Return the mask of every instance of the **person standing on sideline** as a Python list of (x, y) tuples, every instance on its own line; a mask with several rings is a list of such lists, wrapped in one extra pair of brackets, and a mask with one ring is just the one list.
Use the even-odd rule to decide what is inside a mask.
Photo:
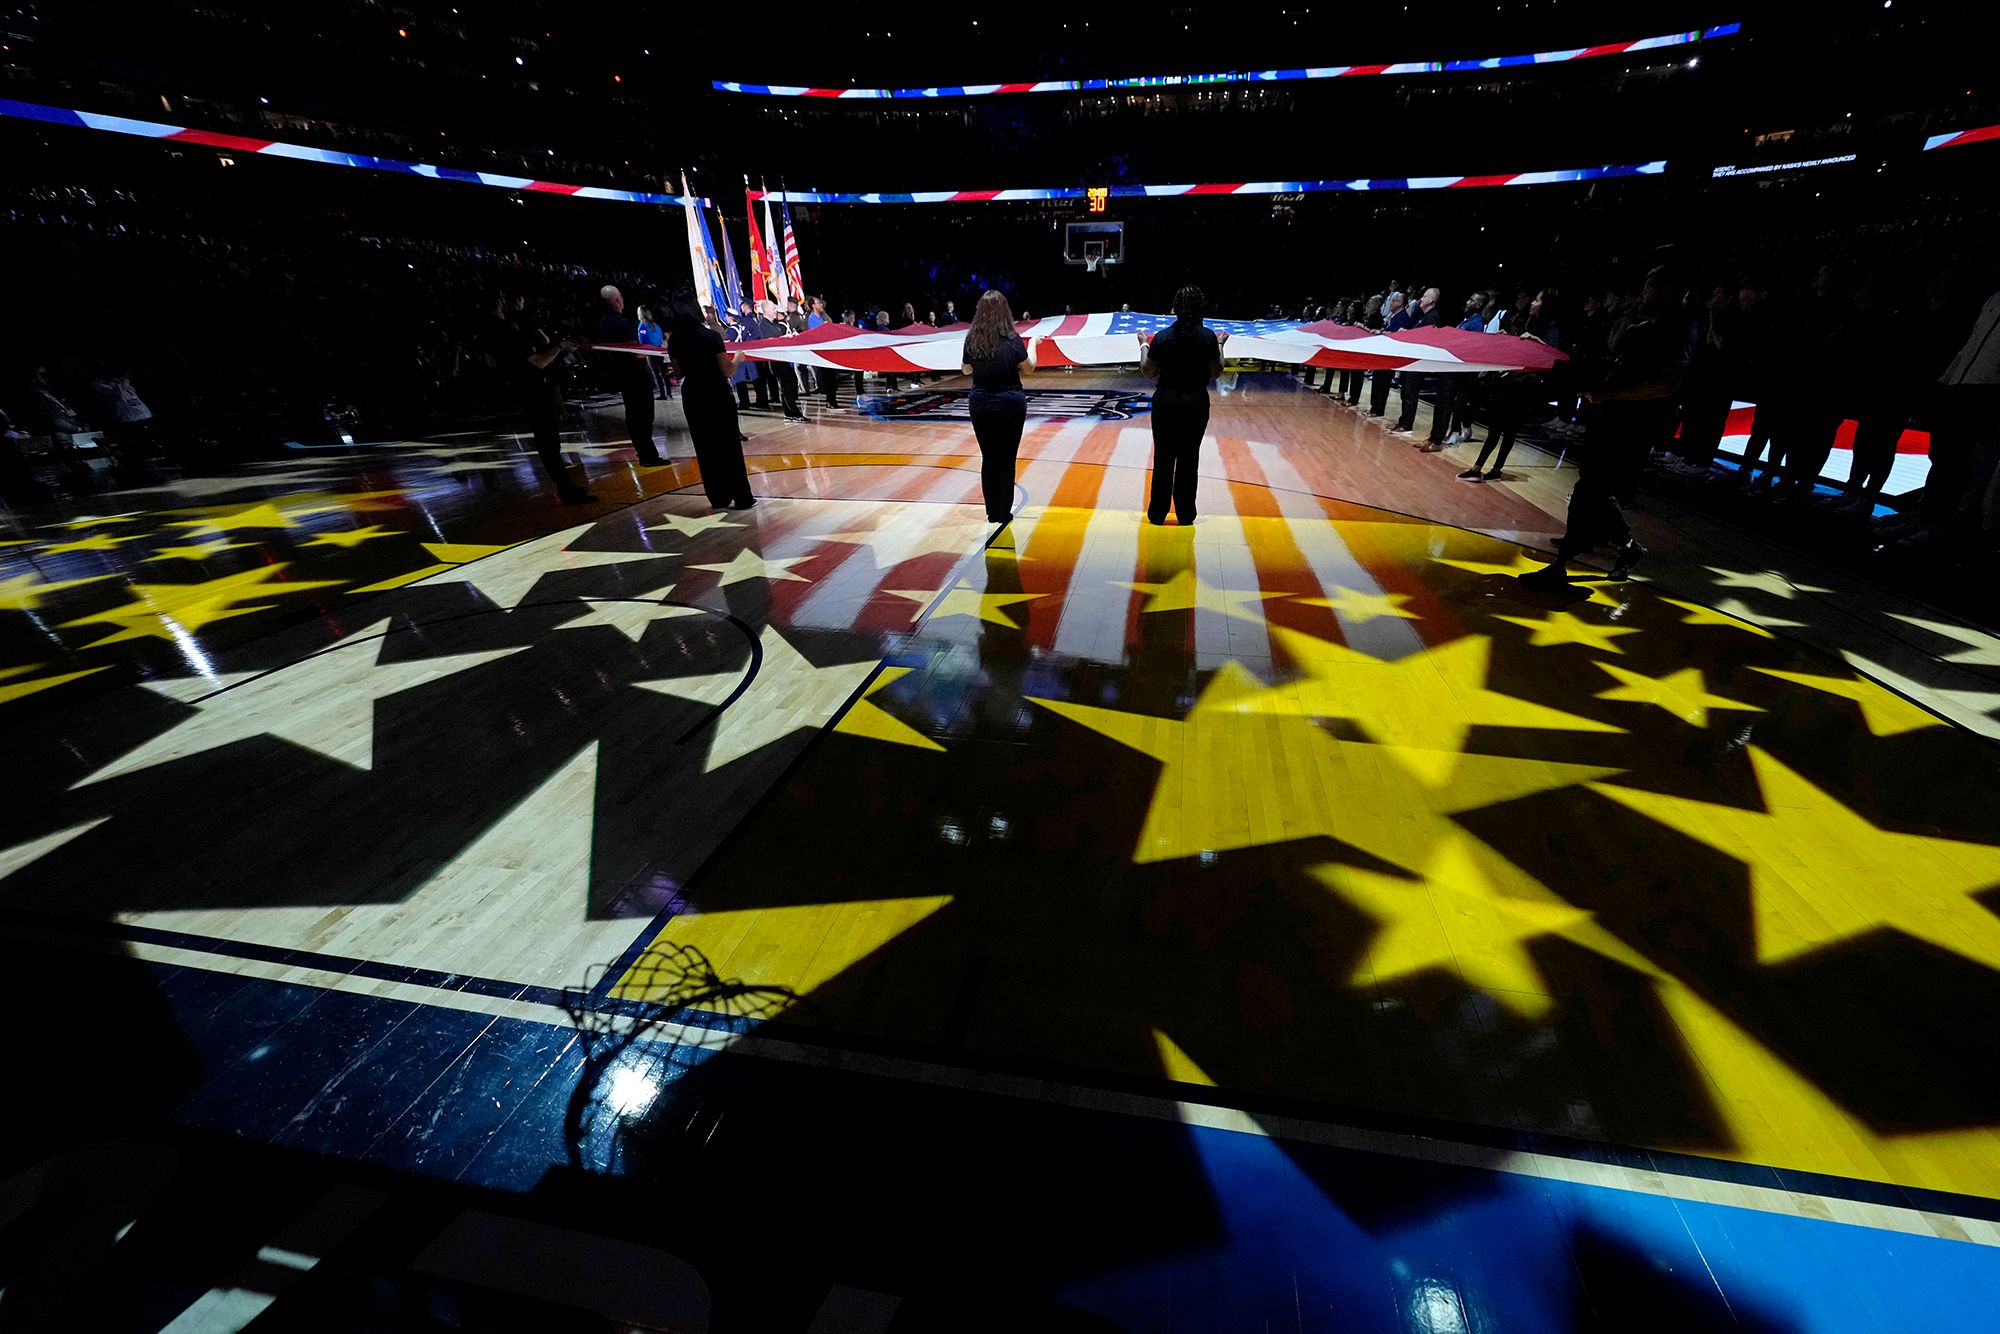
[[(1393, 430), (1399, 433), (1409, 434), (1414, 432), (1416, 414), (1423, 389), (1430, 388), (1433, 377), (1404, 371), (1401, 376), (1401, 411)], [(1406, 330), (1436, 327), (1439, 322), (1436, 308), (1440, 297), (1439, 289), (1432, 287), (1424, 290), (1414, 310), (1407, 312), (1402, 328)]]
[[(653, 437), (655, 414), (652, 377), (645, 363), (646, 358), (626, 353), (612, 353), (611, 375), (622, 397), (627, 435), (643, 466), (658, 467), (664, 464)], [(599, 292), (605, 308), (600, 317), (597, 342), (605, 344), (633, 344), (639, 342), (636, 322), (626, 314), (625, 300), (617, 287), (606, 284)]]
[(708, 502), (716, 508), (749, 509), (756, 501), (750, 490), (730, 380), (736, 365), (736, 357), (726, 350), (722, 337), (706, 324), (690, 298), (678, 294), (670, 306), (670, 331), (667, 346), (682, 379), (682, 402)]
[[(1470, 406), (1470, 377), (1462, 377), (1455, 372), (1430, 376), (1436, 388), (1436, 406), (1424, 452), (1438, 452), (1461, 441), (1469, 422), (1467, 411)], [(1467, 298), (1458, 330), (1483, 334), (1485, 327), (1483, 312), (1486, 302), (1485, 293), (1475, 293)]]
[(1581, 458), (1579, 479), (1570, 496), (1565, 534), (1556, 542), (1554, 559), (1547, 567), (1518, 576), (1522, 583), (1539, 588), (1568, 588), (1567, 563), (1583, 552), (1606, 545), (1618, 548), (1610, 578), (1625, 579), (1647, 550), (1633, 535), (1619, 500), (1630, 491), (1652, 450), (1665, 442), (1675, 422), (1674, 398), (1687, 372), (1690, 348), (1663, 269), (1657, 268), (1647, 274), (1638, 305), (1627, 314), (1610, 347), (1610, 368), (1604, 382), (1584, 395), (1598, 409), (1591, 417), (1586, 451)]
[[(1458, 474), (1458, 479), (1470, 482), (1492, 481), (1500, 477), (1530, 403), (1544, 404), (1549, 393), (1545, 377), (1509, 371), (1498, 376), (1491, 395), (1488, 435), (1472, 467)], [(1558, 291), (1547, 287), (1532, 299), (1528, 308), (1526, 330), (1520, 336), (1562, 350)], [(1482, 472), (1497, 446), (1498, 450), (1490, 471)]]
[(510, 346), (503, 362), (515, 386), (531, 432), (536, 452), (563, 505), (594, 503), (599, 498), (577, 484), (570, 476), (560, 453), (561, 394), (555, 368), (561, 358), (581, 345), (570, 339), (552, 343), (524, 312), (508, 325)]
[[(1406, 327), (1409, 316), (1402, 292), (1392, 292), (1382, 305), (1376, 316), (1379, 322), (1370, 326), (1373, 331), (1395, 333)], [(1386, 416), (1391, 387), (1396, 373), (1388, 368), (1378, 368), (1373, 371), (1369, 386), (1369, 404), (1365, 414), (1378, 419)]]
[(1180, 525), (1194, 524), (1199, 449), (1209, 418), (1208, 382), (1221, 374), (1226, 333), (1219, 335), (1203, 326), (1205, 299), (1200, 288), (1189, 285), (1178, 290), (1173, 301), (1174, 323), (1149, 339), (1141, 333), (1140, 373), (1158, 382), (1151, 417), (1155, 448), (1147, 519), (1156, 526), (1166, 523), (1169, 502)]
[[(823, 392), (827, 407), (837, 409), (837, 372), (830, 368), (820, 368), (815, 371), (818, 388)], [(824, 296), (812, 296), (810, 300), (810, 308), (805, 318), (804, 327), (808, 332), (831, 322)], [(806, 368), (800, 368), (801, 377), (806, 377)]]
[[(648, 307), (638, 307), (637, 341), (643, 346), (664, 348), (664, 333)], [(644, 357), (652, 378), (656, 399), (672, 399), (671, 379), (665, 357)]]
[[(768, 406), (770, 387), (777, 388), (782, 415), (789, 420), (804, 420), (805, 416), (798, 404), (797, 381), (790, 363), (779, 361), (759, 361), (756, 372), (761, 390), (759, 406)], [(774, 300), (766, 298), (758, 308), (753, 328), (753, 339), (778, 339), (790, 336), (791, 331), (785, 320), (783, 312)]]
[(961, 370), (974, 381), (968, 397), (969, 413), (982, 456), (981, 481), (988, 523), (1004, 524), (1011, 521), (1018, 453), (1026, 417), (1027, 398), (1020, 379), (1021, 366), (1032, 372), (1036, 366), (1036, 345), (1025, 344), (1015, 329), (1012, 311), (1003, 293), (990, 289), (980, 298), (963, 345)]

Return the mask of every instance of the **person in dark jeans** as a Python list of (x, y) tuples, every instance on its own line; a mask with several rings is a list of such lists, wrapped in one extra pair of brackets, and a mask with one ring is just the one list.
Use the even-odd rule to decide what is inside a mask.
[[(1401, 394), (1401, 410), (1393, 431), (1410, 434), (1414, 431), (1416, 415), (1423, 391), (1432, 388), (1435, 376), (1414, 374), (1406, 370), (1402, 373)], [(1408, 312), (1402, 329), (1437, 328), (1439, 321), (1436, 307), (1440, 296), (1439, 289), (1432, 287), (1425, 290), (1413, 312)]]
[(1567, 563), (1587, 550), (1608, 545), (1618, 549), (1611, 577), (1624, 579), (1647, 551), (1633, 536), (1619, 498), (1630, 494), (1653, 448), (1665, 443), (1677, 417), (1673, 399), (1686, 375), (1689, 353), (1686, 332), (1662, 268), (1647, 274), (1638, 308), (1629, 315), (1612, 344), (1610, 369), (1604, 382), (1585, 396), (1600, 408), (1592, 417), (1578, 481), (1570, 497), (1565, 535), (1555, 544), (1555, 558), (1547, 567), (1519, 576), (1523, 584), (1543, 588), (1568, 588)]
[[(1396, 372), (1386, 367), (1377, 367), (1369, 386), (1369, 404), (1367, 415), (1378, 418), (1386, 415), (1390, 391)], [(1380, 313), (1381, 323), (1369, 327), (1375, 330), (1388, 333), (1396, 333), (1407, 327), (1410, 316), (1400, 293), (1393, 293)]]
[[(1548, 377), (1518, 373), (1497, 375), (1491, 391), (1489, 433), (1472, 467), (1458, 474), (1458, 479), (1473, 482), (1490, 481), (1500, 477), (1524, 419), (1532, 408), (1546, 405), (1550, 396)], [(1560, 293), (1554, 288), (1545, 288), (1528, 303), (1521, 336), (1560, 350), (1562, 346)], [(1494, 458), (1490, 471), (1482, 472), (1490, 456)]]
[(1019, 374), (1024, 365), (1030, 373), (1036, 368), (1036, 346), (1025, 344), (1016, 330), (1008, 299), (997, 290), (988, 290), (980, 298), (963, 345), (961, 371), (972, 377), (973, 385), (968, 397), (968, 410), (982, 457), (982, 489), (988, 522), (1000, 524), (1011, 522), (1018, 452), (1026, 418), (1027, 399)]
[(509, 366), (539, 458), (562, 504), (594, 503), (598, 498), (571, 479), (560, 453), (560, 426), (561, 394), (554, 367), (562, 356), (580, 346), (572, 340), (551, 341), (524, 316), (519, 321), (508, 325), (511, 347), (503, 364)]
[[(653, 437), (656, 410), (652, 378), (646, 358), (628, 353), (606, 353), (612, 378), (622, 398), (628, 437), (644, 466), (655, 467), (665, 464)], [(599, 293), (605, 307), (600, 317), (596, 342), (608, 344), (634, 344), (640, 341), (637, 323), (626, 313), (625, 300), (617, 287), (606, 284)]]
[[(1378, 332), (1383, 328), (1382, 304), (1380, 296), (1370, 296), (1352, 317), (1351, 322), (1369, 332)], [(1344, 385), (1346, 400), (1350, 406), (1359, 408), (1364, 391), (1367, 373), (1366, 369), (1354, 369)]]
[[(1471, 377), (1453, 373), (1427, 376), (1435, 390), (1435, 410), (1424, 452), (1438, 452), (1452, 444), (1456, 444), (1469, 427), (1473, 382)], [(1487, 301), (1484, 293), (1475, 293), (1466, 300), (1460, 323), (1456, 327), (1461, 331), (1483, 333), (1485, 329), (1483, 311)]]
[(1788, 421), (1795, 434), (1786, 444), (1786, 471), (1775, 493), (1794, 499), (1811, 497), (1829, 458), (1851, 394), (1852, 367), (1867, 362), (1873, 347), (1861, 345), (1847, 289), (1847, 270), (1843, 264), (1829, 262), (1817, 270), (1811, 301), (1792, 338), (1790, 375), (1796, 409)]
[(1169, 504), (1181, 526), (1195, 522), (1199, 448), (1209, 419), (1208, 382), (1222, 373), (1224, 334), (1218, 335), (1203, 326), (1205, 299), (1200, 288), (1186, 285), (1176, 293), (1173, 303), (1174, 323), (1151, 338), (1139, 334), (1141, 349), (1140, 373), (1157, 382), (1151, 417), (1155, 448), (1147, 518), (1153, 525), (1165, 525)]
[(1707, 472), (1726, 427), (1731, 402), (1723, 348), (1731, 333), (1733, 303), (1726, 286), (1716, 285), (1706, 308), (1695, 313), (1699, 332), (1692, 353), (1682, 408), (1676, 448), (1682, 471), (1694, 476)]
[(677, 295), (669, 311), (668, 351), (682, 378), (682, 402), (708, 502), (716, 508), (749, 509), (755, 502), (749, 484), (730, 379), (737, 359), (727, 351), (722, 336), (706, 324), (691, 297)]
[[(772, 390), (776, 389), (783, 417), (791, 420), (805, 420), (798, 402), (798, 382), (791, 364), (783, 361), (759, 360), (757, 367), (758, 407), (768, 408)], [(790, 336), (791, 330), (782, 318), (782, 313), (776, 302), (766, 298), (755, 312), (752, 339), (777, 339)]]

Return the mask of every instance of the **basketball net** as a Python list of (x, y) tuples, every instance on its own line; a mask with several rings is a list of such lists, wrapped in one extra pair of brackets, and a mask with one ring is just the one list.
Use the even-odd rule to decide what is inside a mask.
[(1094, 255), (1087, 255), (1085, 258), (1085, 265), (1087, 273), (1096, 273), (1101, 262), (1101, 257)]

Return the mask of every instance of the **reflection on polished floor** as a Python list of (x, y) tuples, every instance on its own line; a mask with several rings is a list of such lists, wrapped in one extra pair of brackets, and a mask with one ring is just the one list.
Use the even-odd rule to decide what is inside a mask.
[(628, 1212), (619, 1188), (698, 1183), (709, 1219), (788, 1221), (760, 1253), (791, 1276), (779, 1284), (691, 1223), (602, 1224), (691, 1261), (714, 1295), (717, 1328), (803, 1328), (830, 1288), (864, 1288), (903, 1304), (890, 1328), (1451, 1329), (1974, 1329), (2000, 1293), (2000, 1077), (1982, 1047), (2000, 1012), (2000, 641), (1770, 559), (1665, 542), (1647, 581), (1586, 580), (1561, 599), (1517, 586), (1574, 473), (1538, 456), (1486, 487), (1279, 377), (1242, 376), (1217, 397), (1194, 527), (1142, 523), (1149, 436), (1142, 419), (1030, 426), (1011, 526), (980, 523), (976, 453), (965, 427), (830, 414), (753, 438), (754, 511), (709, 512), (689, 462), (640, 471), (612, 432), (580, 443), (603, 506), (557, 509), (507, 437), (409, 442), (105, 500), (101, 513), (24, 516), (0, 558), (0, 706), (19, 783), (0, 850), (9, 953), (78, 987), (136, 987), (198, 1059), (158, 1107), (177, 1123), (364, 1164)]

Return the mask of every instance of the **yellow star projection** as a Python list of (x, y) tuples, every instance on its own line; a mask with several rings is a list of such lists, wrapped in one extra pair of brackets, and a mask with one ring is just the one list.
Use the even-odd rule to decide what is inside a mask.
[(1764, 712), (1761, 707), (1709, 693), (1701, 668), (1689, 667), (1663, 677), (1655, 678), (1600, 661), (1597, 666), (1618, 680), (1620, 685), (1598, 693), (1595, 697), (1604, 700), (1651, 704), (1696, 727), (1706, 727), (1711, 709)]
[(15, 679), (40, 669), (41, 664), (0, 668), (0, 704), (28, 696), (107, 669), (100, 667), (24, 680)]
[[(1513, 560), (1507, 564), (1463, 558), (1432, 557), (1432, 563), (1463, 570), (1480, 575), (1517, 577), (1543, 569), (1547, 562), (1534, 560), (1524, 552), (1516, 551)], [(1618, 585), (1607, 579), (1578, 578), (1573, 575), (1569, 582), (1573, 589), (1588, 591), (1587, 603), (1615, 607), (1621, 605), (1621, 601), (1607, 590)]]
[(1475, 755), (1444, 756), (1449, 783), (1425, 777), (1439, 771), (1433, 755), (1410, 747), (1343, 741), (1294, 713), (1263, 713), (1243, 706), (1266, 688), (1240, 666), (1229, 662), (1213, 677), (1185, 719), (1176, 720), (1030, 696), (1033, 703), (1161, 762), (1162, 767), (1132, 860), (1147, 863), (1319, 836), (1337, 839), (1393, 864), (1413, 868), (1428, 864), (1440, 844), (1463, 833), (1452, 814), (1610, 775), (1617, 769)]
[(0, 579), (0, 610), (32, 611), (39, 609), (44, 597), (68, 588), (79, 586), (114, 577), (110, 575), (87, 576), (81, 579), (45, 581), (36, 574), (30, 573)]
[(266, 502), (216, 514), (205, 518), (172, 521), (171, 526), (186, 528), (188, 537), (220, 536), (241, 529), (288, 529), (296, 526), (295, 519), (282, 511), (276, 503)]
[(1660, 602), (1685, 610), (1688, 614), (1680, 619), (1681, 624), (1691, 626), (1716, 626), (1744, 631), (1766, 639), (1774, 638), (1770, 631), (1739, 617), (1713, 607), (1661, 596)]
[(267, 609), (270, 603), (257, 600), (338, 585), (339, 581), (300, 581), (272, 583), (288, 566), (284, 563), (255, 568), (196, 584), (132, 584), (129, 588), (135, 600), (110, 609), (62, 623), (64, 627), (104, 624), (120, 627), (115, 633), (92, 642), (87, 648), (148, 636), (169, 639), (198, 630), (214, 622)]
[(252, 543), (232, 542), (219, 538), (203, 542), (181, 545), (172, 545), (159, 548), (154, 554), (144, 558), (147, 563), (169, 560), (191, 560), (204, 561), (222, 551), (252, 546)]
[(1750, 811), (1596, 782), (1593, 789), (1634, 810), (1743, 860), (1749, 878), (1757, 960), (1775, 964), (1882, 928), (1892, 929), (2000, 970), (2000, 917), (1973, 896), (2000, 883), (2000, 847), (1886, 831), (1867, 821), (1764, 750), (1754, 746), (1747, 749), (1767, 810)]
[(306, 540), (302, 546), (331, 546), (346, 549), (353, 548), (371, 540), (399, 535), (398, 531), (384, 528), (379, 525), (369, 525), (358, 529), (329, 531)]
[(1261, 611), (1252, 609), (1263, 601), (1287, 596), (1284, 592), (1247, 591), (1216, 588), (1202, 580), (1190, 569), (1181, 569), (1164, 583), (1124, 583), (1125, 588), (1149, 595), (1141, 613), (1204, 610), (1258, 624), (1265, 623)]
[(1870, 732), (1877, 736), (1892, 736), (1924, 728), (1948, 726), (1945, 720), (1923, 709), (1872, 681), (1862, 677), (1842, 678), (1764, 667), (1752, 667), (1758, 672), (1819, 691), (1851, 700), (1857, 705)]
[(1436, 843), (1415, 877), (1399, 877), (1360, 867), (1337, 864), (1316, 865), (1309, 872), (1378, 923), (1378, 928), (1350, 978), (1355, 985), (1383, 984), (1435, 969), (1449, 970), (1525, 1019), (1542, 1019), (1553, 1006), (1548, 985), (1528, 949), (1529, 942), (1553, 934), (1657, 979), (1657, 968), (1595, 920), (1593, 913), (1566, 902), (1465, 832), (1451, 832)]
[(120, 537), (107, 534), (95, 534), (88, 537), (49, 545), (44, 548), (44, 554), (56, 554), (80, 552), (103, 552), (114, 551), (122, 544), (138, 540), (137, 536)]
[[(965, 616), (1017, 630), (1021, 626), (1005, 611), (1009, 607), (1048, 596), (1044, 593), (986, 593), (962, 582), (950, 590), (928, 618), (933, 622), (953, 617)], [(935, 591), (915, 590), (883, 590), (893, 596), (928, 604), (936, 595)]]
[(1487, 688), (1492, 643), (1482, 636), (1469, 636), (1388, 661), (1282, 627), (1272, 626), (1272, 637), (1305, 675), (1296, 681), (1252, 690), (1233, 705), (1242, 711), (1310, 718), (1354, 719), (1375, 740), (1406, 749), (1405, 763), (1430, 781), (1442, 781), (1453, 769), (1474, 726), (1538, 728), (1548, 730), (1619, 733), (1619, 727), (1524, 700)]
[(1331, 608), (1341, 620), (1360, 624), (1380, 618), (1422, 619), (1419, 614), (1406, 608), (1405, 604), (1411, 601), (1411, 595), (1396, 593), (1371, 593), (1341, 586), (1325, 597), (1302, 597), (1294, 600), (1299, 604)]
[(1606, 626), (1585, 620), (1570, 612), (1558, 610), (1550, 612), (1540, 619), (1501, 615), (1495, 619), (1524, 627), (1532, 631), (1529, 641), (1531, 647), (1548, 647), (1566, 645), (1578, 645), (1599, 651), (1622, 655), (1624, 650), (1613, 642), (1616, 637), (1638, 633), (1635, 627)]
[(946, 748), (871, 702), (873, 697), (914, 670), (904, 666), (886, 667), (835, 726), (837, 732), (919, 749), (941, 752)]

